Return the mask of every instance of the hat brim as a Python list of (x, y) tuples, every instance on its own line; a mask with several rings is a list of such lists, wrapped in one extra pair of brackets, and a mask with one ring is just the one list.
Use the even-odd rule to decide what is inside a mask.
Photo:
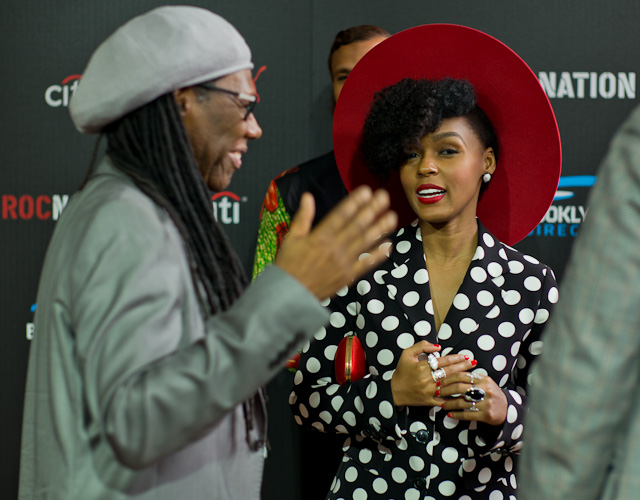
[[(500, 153), (496, 170), (491, 181), (480, 197), (477, 214), (485, 226), (502, 242), (513, 245), (528, 235), (542, 219), (552, 202), (558, 185), (561, 169), (561, 147), (559, 131), (550, 102), (532, 70), (515, 52), (498, 40), (478, 30), (451, 24), (433, 24), (412, 28), (398, 33), (377, 45), (362, 58), (351, 72), (342, 90), (334, 112), (333, 135), (335, 155), (342, 180), (349, 191), (362, 184), (367, 184), (374, 188), (382, 186), (380, 181), (372, 175), (361, 159), (358, 151), (363, 125), (375, 93), (405, 78), (437, 80), (448, 77), (467, 80), (473, 84), (477, 95), (477, 103), (492, 122), (498, 137)], [(403, 225), (416, 218), (409, 205), (397, 175), (392, 174), (384, 186), (390, 192), (393, 209), (397, 211)]]

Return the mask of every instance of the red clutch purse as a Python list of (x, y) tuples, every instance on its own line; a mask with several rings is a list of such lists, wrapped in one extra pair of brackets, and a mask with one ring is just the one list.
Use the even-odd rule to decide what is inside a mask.
[(341, 385), (350, 382), (358, 381), (364, 377), (366, 370), (366, 358), (364, 349), (359, 339), (356, 335), (348, 335), (342, 339), (338, 346), (335, 356), (335, 375), (337, 382)]

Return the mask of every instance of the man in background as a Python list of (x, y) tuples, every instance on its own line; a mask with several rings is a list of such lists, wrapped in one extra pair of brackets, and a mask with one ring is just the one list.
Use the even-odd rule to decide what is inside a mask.
[(523, 455), (519, 468), (520, 496), (524, 500), (635, 500), (640, 498), (640, 160), (640, 107), (638, 107), (614, 137), (599, 172), (599, 178), (589, 197), (589, 213), (574, 246), (563, 282), (561, 297), (546, 330), (544, 351), (534, 368)]

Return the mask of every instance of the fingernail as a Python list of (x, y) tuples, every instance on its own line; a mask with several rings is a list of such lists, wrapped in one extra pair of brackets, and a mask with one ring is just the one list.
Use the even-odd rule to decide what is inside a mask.
[(477, 365), (477, 361), (476, 360), (472, 360), (471, 363), (472, 366), (476, 366)]
[(435, 396), (439, 396), (440, 392), (441, 391), (437, 390), (435, 392)]
[(447, 417), (452, 418), (451, 413), (447, 413)]
[(438, 348), (442, 347), (438, 344), (433, 344), (434, 347)]
[(442, 409), (444, 409), (445, 405), (443, 402), (441, 405), (440, 405)]
[(469, 358), (469, 356), (468, 355), (464, 355), (465, 360), (468, 360)]
[(441, 385), (441, 381), (438, 380), (436, 383), (437, 387), (440, 387)]

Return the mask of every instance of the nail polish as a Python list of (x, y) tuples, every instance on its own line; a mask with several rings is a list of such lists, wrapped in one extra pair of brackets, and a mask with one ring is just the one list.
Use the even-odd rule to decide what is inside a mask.
[(468, 360), (469, 358), (469, 356), (468, 355), (464, 355), (465, 360)]
[(438, 344), (434, 344), (432, 345), (436, 348), (440, 348), (441, 346)]
[(477, 365), (477, 361), (476, 360), (472, 360), (471, 363), (472, 366), (476, 366)]
[(440, 405), (443, 410), (445, 406), (445, 403), (443, 403)]
[(447, 413), (447, 417), (452, 418), (451, 413)]
[(439, 389), (435, 391), (435, 396), (439, 396), (440, 392)]
[(440, 387), (441, 385), (441, 381), (438, 380), (436, 383), (437, 387)]

